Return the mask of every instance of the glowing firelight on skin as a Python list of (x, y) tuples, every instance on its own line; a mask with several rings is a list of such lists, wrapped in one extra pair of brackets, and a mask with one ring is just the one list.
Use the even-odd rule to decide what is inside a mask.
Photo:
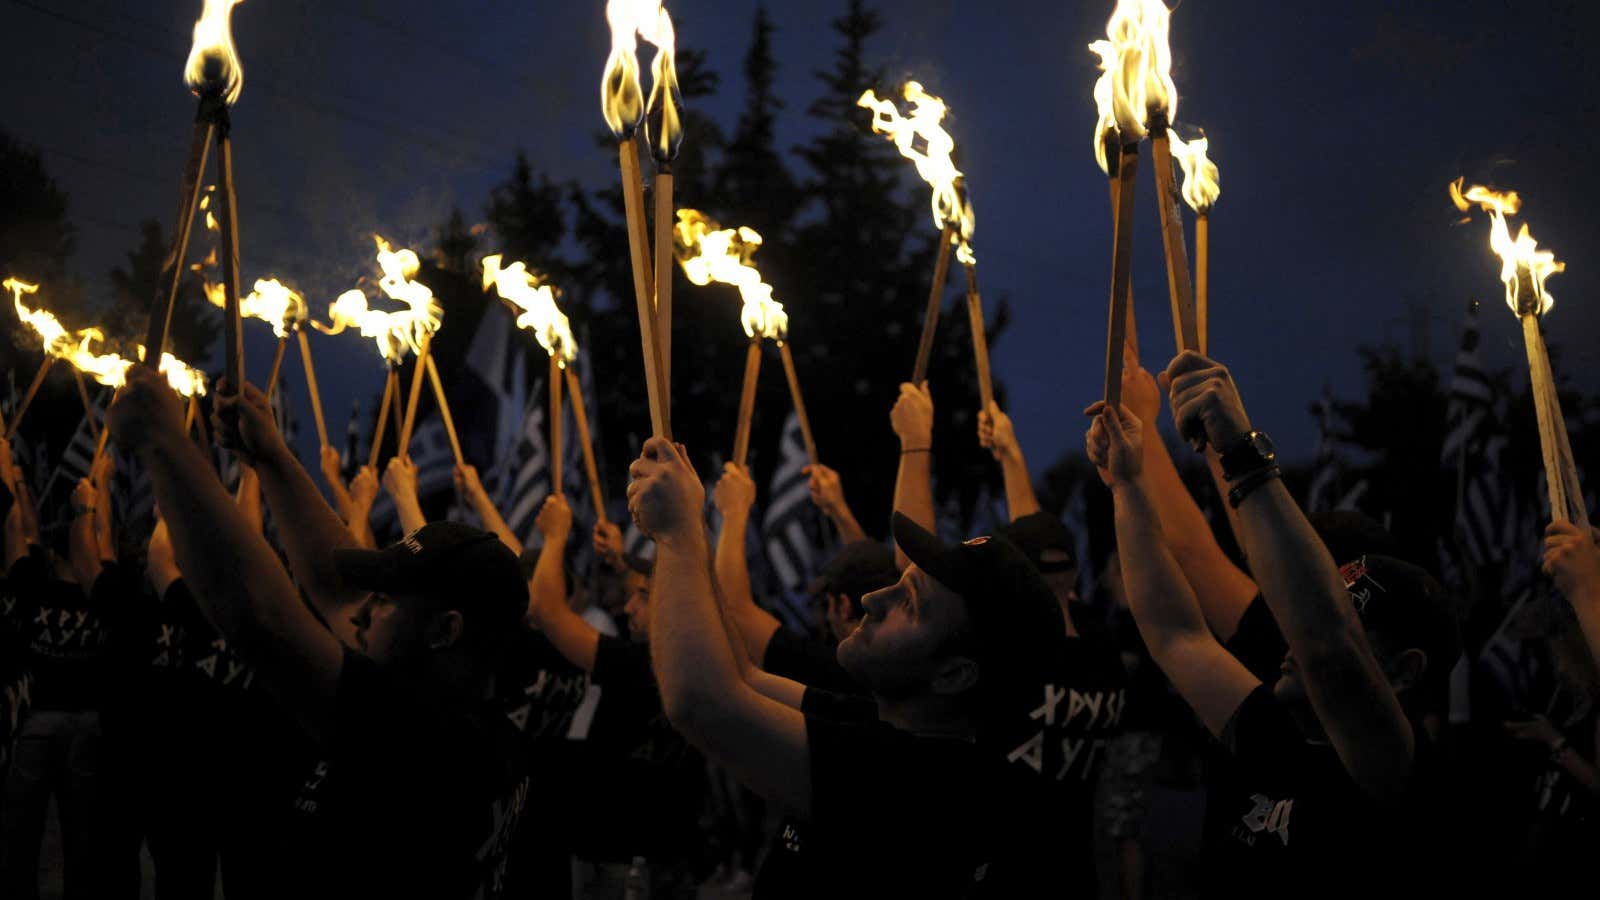
[(372, 309), (365, 294), (357, 288), (342, 293), (329, 307), (329, 325), (313, 321), (313, 328), (332, 336), (354, 326), (362, 336), (375, 340), (380, 357), (397, 366), (406, 352), (419, 353), (424, 339), (440, 328), (443, 311), (426, 285), (411, 280), (421, 266), (415, 253), (407, 249), (396, 251), (381, 237), (375, 236), (379, 266), (383, 273), (379, 285), (386, 295), (407, 304), (407, 309), (390, 312)]
[[(1554, 297), (1544, 288), (1547, 278), (1565, 270), (1565, 263), (1556, 260), (1553, 251), (1539, 249), (1525, 222), (1516, 236), (1512, 237), (1506, 217), (1519, 211), (1521, 202), (1517, 192), (1497, 192), (1478, 184), (1463, 190), (1464, 178), (1459, 178), (1450, 185), (1450, 195), (1457, 208), (1466, 213), (1475, 204), (1489, 214), (1491, 222), (1490, 247), (1502, 260), (1501, 279), (1505, 286), (1506, 301), (1513, 313), (1520, 316), (1530, 312), (1542, 316), (1553, 307)], [(1525, 301), (1521, 296), (1521, 268), (1529, 271), (1536, 296)]]
[[(100, 384), (115, 388), (124, 385), (127, 371), (134, 362), (118, 354), (101, 352), (104, 337), (100, 329), (91, 327), (70, 333), (48, 310), (31, 308), (24, 302), (23, 297), (38, 292), (38, 285), (14, 278), (4, 280), (4, 288), (12, 294), (14, 307), (20, 320), (40, 337), (44, 352), (50, 356), (68, 363)], [(205, 393), (205, 376), (169, 353), (164, 353), (159, 368), (175, 391), (185, 396)], [(143, 346), (137, 348), (140, 359), (144, 354)]]
[(242, 67), (232, 39), (230, 21), (232, 8), (243, 0), (205, 0), (201, 17), (196, 21), (193, 31), (193, 43), (185, 68), (185, 82), (197, 96), (221, 96), (229, 106), (236, 102), (242, 89)]
[(786, 338), (788, 319), (782, 303), (772, 299), (772, 288), (763, 281), (759, 271), (751, 264), (751, 257), (761, 247), (762, 236), (752, 228), (722, 229), (718, 223), (696, 210), (679, 209), (674, 230), (675, 251), (680, 263), (691, 282), (701, 287), (716, 282), (738, 288), (742, 300), (741, 323), (747, 335), (781, 341)]
[(936, 227), (953, 226), (959, 235), (960, 245), (958, 256), (965, 264), (976, 262), (969, 243), (975, 224), (972, 206), (959, 185), (962, 175), (953, 162), (954, 140), (940, 124), (949, 109), (941, 99), (926, 92), (920, 83), (908, 80), (903, 89), (903, 96), (911, 106), (910, 115), (902, 115), (893, 100), (877, 97), (870, 88), (858, 98), (857, 105), (873, 112), (872, 129), (891, 140), (902, 155), (914, 163), (919, 174), (932, 188), (931, 208)]
[(1099, 57), (1102, 74), (1095, 86), (1094, 95), (1099, 113), (1094, 136), (1097, 158), (1103, 170), (1108, 170), (1104, 147), (1104, 137), (1108, 129), (1114, 128), (1118, 138), (1124, 145), (1136, 143), (1147, 135), (1151, 114), (1161, 114), (1169, 124), (1176, 120), (1177, 94), (1171, 75), (1171, 54), (1168, 42), (1170, 12), (1161, 0), (1119, 0), (1107, 25), (1107, 39), (1095, 41), (1088, 46)]
[(1207, 215), (1220, 195), (1219, 169), (1208, 157), (1208, 139), (1203, 137), (1187, 142), (1180, 139), (1175, 132), (1170, 137), (1172, 154), (1178, 161), (1184, 173), (1182, 195), (1186, 203), (1199, 215)]
[(568, 319), (558, 308), (554, 288), (528, 270), (523, 262), (515, 262), (502, 268), (503, 255), (497, 254), (483, 258), (483, 288), (494, 286), (499, 296), (520, 310), (515, 325), (533, 332), (539, 344), (550, 356), (558, 356), (563, 366), (576, 358), (577, 348)]

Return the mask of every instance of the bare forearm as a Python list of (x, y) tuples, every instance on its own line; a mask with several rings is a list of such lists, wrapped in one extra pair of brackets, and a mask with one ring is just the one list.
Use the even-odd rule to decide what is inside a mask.
[(715, 573), (721, 596), (723, 614), (734, 627), (733, 634), (751, 659), (758, 661), (763, 659), (767, 644), (780, 625), (776, 618), (755, 604), (750, 581), (744, 538), (748, 520), (743, 516), (725, 516), (718, 537), (714, 561)]
[(663, 701), (669, 710), (696, 716), (730, 692), (743, 686), (728, 636), (721, 622), (703, 531), (696, 525), (691, 534), (671, 541), (658, 541), (653, 588), (652, 657)]
[(95, 516), (93, 511), (75, 511), (69, 530), (69, 560), (75, 579), (85, 592), (90, 591), (101, 570), (101, 549), (95, 530)]
[(394, 504), (403, 529), (407, 533), (417, 530), (427, 524), (419, 503), (414, 497), (394, 497)]
[[(894, 497), (894, 509), (928, 531), (936, 533), (936, 527), (931, 482), (931, 454), (924, 450), (920, 452), (902, 452), (899, 462)], [(897, 546), (896, 551), (896, 563), (902, 570), (909, 565), (909, 560)]]
[(108, 476), (96, 488), (96, 503), (94, 517), (94, 528), (98, 551), (101, 560), (108, 562), (115, 561), (117, 556), (113, 524), (113, 513), (110, 480)]
[(556, 606), (566, 609), (567, 595), (564, 564), (565, 551), (568, 534), (546, 536), (540, 551), (530, 583), (532, 611), (539, 614)]
[(1211, 630), (1224, 640), (1232, 636), (1242, 615), (1257, 592), (1255, 583), (1227, 557), (1217, 542), (1210, 525), (1184, 484), (1163, 441), (1153, 434), (1145, 443), (1144, 474), (1151, 498), (1160, 517), (1164, 540), (1193, 589)]
[(840, 534), (841, 542), (847, 544), (863, 541), (868, 539), (864, 530), (848, 505), (837, 509), (830, 510), (827, 514)]
[(1007, 454), (1001, 465), (1007, 499), (1009, 517), (1014, 521), (1040, 511), (1040, 507), (1022, 451), (1018, 448), (1013, 452)]
[(179, 434), (141, 447), (140, 457), (150, 475), (154, 494), (166, 521), (175, 560), (211, 622), (232, 642), (247, 642), (253, 628), (281, 616), (288, 605), (299, 605), (294, 588), (265, 539), (244, 520), (198, 449)]
[(471, 498), (473, 506), (485, 530), (493, 534), (516, 555), (520, 556), (524, 550), (522, 542), (509, 527), (495, 506), (486, 496), (475, 494)]
[(293, 574), (324, 614), (331, 613), (352, 597), (342, 596), (333, 563), (335, 550), (358, 547), (346, 525), (329, 506), (304, 469), (286, 451), (281, 457), (257, 459), (256, 469), (266, 504), (271, 510)]
[(1355, 610), (1347, 603), (1343, 579), (1329, 553), (1280, 479), (1268, 483), (1247, 497), (1239, 509), (1240, 537), (1252, 563), (1255, 579), (1286, 641), (1304, 658), (1316, 654), (1322, 639), (1340, 632), (1362, 632)]
[(1143, 482), (1128, 482), (1114, 488), (1114, 521), (1122, 573), (1130, 607), (1145, 641), (1153, 652), (1172, 637), (1208, 633), (1207, 625), (1192, 588), (1163, 538), (1164, 525), (1150, 490)]

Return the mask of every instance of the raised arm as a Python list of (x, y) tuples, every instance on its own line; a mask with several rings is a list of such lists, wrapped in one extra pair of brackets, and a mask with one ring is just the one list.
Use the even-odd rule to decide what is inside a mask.
[[(134, 366), (108, 415), (118, 445), (136, 453), (148, 472), (157, 502), (166, 518), (176, 559), (208, 619), (251, 660), (315, 734), (328, 734), (343, 657), (342, 647), (303, 604), (292, 582), (261, 535), (249, 527), (200, 452), (183, 434), (180, 402), (161, 376), (145, 366)], [(258, 463), (266, 459), (254, 415), (238, 415), (226, 408), (240, 406), (224, 388), (219, 401), (225, 408), (224, 420), (237, 426), (221, 432), (226, 443)], [(247, 385), (243, 407), (265, 409), (265, 397)]]
[(1586, 533), (1571, 522), (1554, 522), (1547, 528), (1542, 569), (1554, 578), (1556, 584), (1575, 611), (1585, 642), (1592, 657), (1600, 665), (1600, 530)]
[(509, 527), (485, 491), (475, 467), (467, 465), (457, 465), (454, 470), (455, 486), (459, 497), (476, 512), (484, 529), (494, 534), (515, 554), (520, 557), (524, 549), (521, 541)]
[(89, 479), (83, 478), (76, 484), (71, 496), (71, 517), (68, 545), (68, 561), (75, 581), (86, 592), (90, 591), (102, 570), (101, 549), (96, 530), (96, 491)]
[(347, 529), (358, 546), (376, 549), (376, 539), (370, 527), (370, 510), (376, 499), (379, 488), (378, 475), (372, 466), (362, 466), (352, 479), (349, 488), (350, 507), (341, 513)]
[(259, 477), (251, 467), (241, 462), (236, 499), (241, 514), (249, 525), (259, 533), (265, 534), (260, 482)]
[(1002, 470), (1010, 519), (1014, 521), (1041, 510), (1012, 421), (995, 403), (991, 403), (988, 409), (980, 411), (978, 417), (978, 435), (980, 445), (990, 450)]
[(1145, 456), (1140, 445), (1145, 438), (1142, 423), (1125, 406), (1119, 413), (1098, 402), (1088, 410), (1095, 417), (1087, 436), (1087, 455), (1113, 490), (1116, 534), (1124, 591), (1150, 655), (1210, 731), (1219, 738), (1241, 703), (1260, 682), (1224, 649), (1208, 627), (1191, 588), (1163, 538), (1163, 525), (1151, 496), (1143, 469)]
[[(1241, 540), (1264, 598), (1304, 676), (1308, 697), (1321, 725), (1353, 779), (1369, 793), (1386, 797), (1403, 788), (1410, 776), (1415, 734), (1369, 643), (1338, 568), (1280, 478), (1272, 477), (1245, 495), (1237, 506)], [(1247, 439), (1252, 429), (1228, 369), (1192, 351), (1177, 356), (1167, 370), (1172, 406), (1181, 433), (1188, 422), (1202, 427), (1210, 444), (1225, 451)]]
[(421, 509), (417, 489), (417, 477), (414, 462), (403, 456), (396, 456), (391, 459), (384, 471), (383, 486), (392, 498), (403, 529), (407, 534), (427, 524)]
[(836, 471), (822, 464), (813, 464), (804, 468), (803, 472), (809, 476), (808, 487), (812, 502), (832, 521), (840, 536), (841, 543), (846, 544), (867, 540), (867, 536), (849, 506), (843, 491), (840, 477)]
[[(291, 573), (327, 622), (345, 618), (340, 612), (351, 603), (361, 601), (363, 594), (342, 588), (333, 565), (334, 551), (359, 546), (283, 440), (262, 391), (246, 384), (242, 393), (218, 393), (214, 417), (218, 435), (245, 446), (244, 454), (259, 479), (265, 502), (273, 516), (279, 541), (287, 555)], [(176, 510), (168, 506), (169, 526)], [(199, 584), (191, 580), (190, 587), (198, 592)]]
[(777, 619), (754, 602), (749, 575), (745, 539), (749, 515), (756, 496), (756, 486), (744, 470), (731, 462), (724, 465), (724, 473), (713, 491), (713, 501), (721, 516), (721, 527), (715, 547), (714, 570), (723, 601), (723, 610), (740, 638), (739, 642), (752, 660), (762, 660), (770, 641), (780, 626)]
[(544, 632), (555, 648), (573, 665), (588, 672), (593, 670), (599, 646), (599, 632), (572, 609), (569, 603), (564, 568), (564, 555), (572, 524), (571, 508), (563, 496), (554, 493), (544, 501), (535, 523), (544, 540), (529, 585), (530, 597), (529, 618), (534, 625)]
[(606, 566), (617, 572), (623, 571), (626, 565), (623, 558), (624, 546), (622, 532), (617, 525), (605, 520), (599, 520), (595, 525), (592, 534), (593, 547), (596, 554)]
[[(891, 412), (891, 424), (901, 446), (894, 496), (894, 509), (932, 533), (937, 533), (931, 478), (931, 463), (933, 419), (933, 405), (928, 387), (903, 383), (900, 388), (900, 395)], [(903, 570), (909, 565), (909, 559), (896, 546), (896, 565)]]
[(800, 712), (761, 694), (741, 677), (728, 634), (720, 619), (703, 523), (704, 488), (686, 458), (671, 442), (653, 437), (630, 469), (629, 506), (637, 524), (657, 541), (651, 640), (653, 662), (667, 718), (689, 741), (757, 792), (804, 817), (811, 813), (811, 777), (806, 723)]
[(148, 544), (145, 569), (147, 580), (158, 598), (163, 596), (171, 585), (181, 577), (165, 520), (158, 510)]
[(1223, 552), (1209, 523), (1182, 480), (1164, 442), (1160, 438), (1156, 430), (1162, 399), (1156, 379), (1147, 371), (1139, 367), (1137, 359), (1124, 354), (1123, 397), (1132, 414), (1146, 424), (1144, 447), (1144, 472), (1149, 496), (1161, 518), (1164, 541), (1195, 593), (1210, 628), (1224, 643), (1233, 636), (1243, 615), (1258, 592), (1255, 582)]
[(103, 452), (97, 456), (91, 468), (90, 478), (95, 487), (95, 531), (101, 560), (112, 563), (117, 559), (112, 506), (112, 481), (115, 471), (115, 453)]
[(352, 497), (342, 478), (342, 462), (339, 452), (329, 445), (322, 445), (319, 450), (320, 469), (333, 501), (334, 508), (347, 523), (351, 520)]

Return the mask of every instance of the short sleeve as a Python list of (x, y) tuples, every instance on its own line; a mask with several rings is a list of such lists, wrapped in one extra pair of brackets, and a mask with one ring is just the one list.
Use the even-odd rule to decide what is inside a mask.
[(1262, 595), (1257, 594), (1241, 616), (1234, 633), (1225, 643), (1225, 648), (1257, 679), (1268, 684), (1276, 682), (1280, 675), (1279, 668), (1288, 648), (1279, 628)]
[(834, 692), (863, 693), (862, 688), (839, 664), (832, 648), (818, 641), (811, 639), (780, 626), (769, 640), (763, 656), (762, 668), (775, 675), (798, 682), (809, 687), (818, 687)]
[(625, 638), (604, 635), (600, 634), (591, 679), (593, 683), (625, 690), (643, 685), (654, 686), (654, 680), (648, 646)]
[(870, 812), (862, 804), (897, 806), (896, 776), (906, 754), (897, 748), (905, 736), (886, 726), (844, 723), (808, 714), (806, 720), (812, 791), (811, 820), (820, 828), (841, 827), (847, 829), (861, 826), (861, 816)]
[(1251, 692), (1235, 711), (1222, 735), (1222, 743), (1236, 759), (1241, 761), (1258, 760), (1269, 766), (1282, 762), (1297, 748), (1303, 745), (1304, 739), (1281, 702), (1276, 699), (1271, 686), (1263, 684)]
[(865, 696), (837, 693), (818, 688), (808, 687), (802, 697), (801, 710), (804, 715), (844, 724), (866, 724), (879, 721), (875, 702)]

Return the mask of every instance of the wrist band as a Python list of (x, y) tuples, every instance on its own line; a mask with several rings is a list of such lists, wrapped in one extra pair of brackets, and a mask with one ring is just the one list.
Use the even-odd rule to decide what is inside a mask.
[(1280, 467), (1276, 465), (1271, 465), (1242, 476), (1228, 494), (1228, 499), (1231, 506), (1237, 509), (1246, 498), (1257, 489), (1270, 481), (1280, 478), (1282, 473)]
[(902, 449), (901, 456), (922, 453), (931, 453), (931, 446), (929, 447), (907, 449)]

